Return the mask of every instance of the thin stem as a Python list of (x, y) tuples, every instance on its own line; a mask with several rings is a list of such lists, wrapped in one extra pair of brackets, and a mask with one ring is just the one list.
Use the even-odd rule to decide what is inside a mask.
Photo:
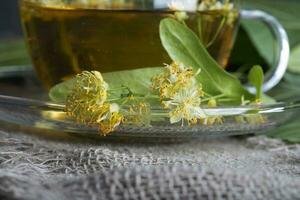
[(130, 91), (128, 87), (126, 86), (120, 86), (122, 87), (118, 87), (111, 89), (109, 89), (109, 93), (111, 91), (118, 91), (124, 89), (129, 90)]
[(222, 30), (222, 29), (224, 26), (226, 21), (226, 17), (224, 15), (223, 18), (219, 27), (218, 26), (218, 31), (217, 29), (216, 33), (213, 38), (206, 46), (206, 48), (209, 48), (216, 40)]
[(199, 35), (200, 40), (203, 42), (205, 41), (203, 41), (202, 26), (202, 20), (200, 15), (198, 18), (197, 16), (197, 24)]
[(217, 99), (221, 98), (225, 96), (225, 94), (221, 94), (216, 96), (210, 96), (212, 97), (202, 99), (201, 101), (204, 102), (208, 101), (212, 99)]
[(235, 99), (229, 98), (223, 98), (225, 99), (220, 99), (219, 102), (229, 102)]
[(203, 91), (204, 95), (209, 96), (207, 97), (211, 97), (213, 96)]
[[(159, 96), (152, 95), (150, 96), (145, 95), (141, 94), (133, 94), (134, 99), (160, 99)], [(122, 93), (120, 98), (108, 99), (107, 102), (111, 102), (116, 101), (125, 100), (122, 103), (122, 105), (126, 104), (128, 101), (128, 96), (126, 96), (127, 94), (125, 95), (123, 94)]]
[(122, 99), (123, 98), (116, 98), (114, 99), (108, 99), (107, 102), (109, 102), (118, 101)]
[(169, 117), (169, 113), (151, 113), (152, 116), (156, 116), (165, 117)]
[(145, 98), (152, 99), (160, 99), (160, 97), (156, 95), (147, 96), (146, 94)]

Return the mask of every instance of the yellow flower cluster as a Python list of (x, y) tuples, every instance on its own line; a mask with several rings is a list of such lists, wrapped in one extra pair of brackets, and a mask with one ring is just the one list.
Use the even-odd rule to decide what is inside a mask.
[[(254, 113), (252, 114), (246, 114), (235, 117), (236, 122), (239, 123), (243, 124), (247, 123), (253, 125), (257, 125), (265, 123), (268, 121), (267, 117), (259, 113)], [(261, 104), (260, 100), (257, 100), (253, 103), (249, 102), (251, 101), (246, 101), (244, 98), (244, 96), (242, 96), (241, 101), (241, 106), (253, 105), (258, 106)]]
[(157, 75), (152, 78), (152, 82), (151, 89), (155, 91), (159, 90), (159, 95), (161, 99), (169, 98), (173, 97), (177, 94), (180, 89), (197, 89), (201, 97), (202, 95), (203, 97), (202, 89), (201, 85), (197, 83), (196, 76), (199, 75), (200, 71), (194, 72), (192, 68), (188, 68), (181, 64), (175, 62), (173, 63), (165, 66), (163, 72)]
[(202, 0), (199, 6), (198, 5), (198, 10), (201, 11), (218, 10), (230, 11), (233, 10), (234, 6), (234, 4), (229, 1), (231, 0), (226, 0), (223, 2), (222, 2), (218, 0)]
[(66, 111), (68, 115), (75, 118), (79, 123), (83, 123), (87, 125), (93, 125), (97, 124), (104, 136), (105, 135), (113, 131), (121, 122), (123, 117), (119, 112), (119, 107), (117, 104), (113, 104), (107, 103), (107, 96), (108, 84), (104, 81), (102, 76), (100, 72), (95, 71), (89, 72), (85, 71), (77, 75), (75, 80), (76, 82), (72, 90), (67, 98), (66, 105)]
[(202, 1), (198, 7), (198, 11), (221, 11), (223, 14), (226, 20), (226, 24), (229, 25), (233, 25), (236, 20), (238, 17), (238, 11), (234, 9), (234, 4), (229, 1), (231, 0), (224, 0), (224, 2), (222, 2), (218, 0), (202, 0)]
[(257, 113), (258, 114), (247, 114), (235, 117), (236, 122), (239, 123), (243, 124), (247, 123), (253, 125), (258, 125), (266, 123), (268, 121), (267, 117), (261, 114)]
[(101, 107), (100, 109), (100, 113), (98, 114), (98, 118), (96, 122), (98, 124), (101, 131), (104, 136), (114, 131), (116, 127), (118, 127), (121, 123), (123, 119), (123, 117), (119, 112), (119, 106), (116, 104), (104, 104), (103, 106), (104, 108), (101, 113)]
[(139, 126), (149, 126), (151, 122), (151, 108), (149, 104), (144, 102), (136, 102), (131, 104), (130, 104), (128, 108), (125, 112), (126, 118), (124, 118), (123, 123), (126, 124), (133, 124)]
[(158, 91), (161, 102), (164, 108), (170, 110), (169, 114), (171, 123), (177, 123), (181, 121), (182, 125), (184, 125), (184, 121), (187, 121), (188, 125), (195, 124), (202, 118), (206, 118), (204, 111), (200, 107), (201, 102), (201, 98), (204, 94), (201, 85), (197, 82), (196, 77), (199, 75), (200, 71), (194, 72), (192, 68), (189, 68), (177, 63), (173, 63), (170, 65), (166, 65), (162, 73), (152, 78), (151, 90)]
[[(203, 119), (201, 123), (207, 125), (222, 124), (223, 122), (223, 117), (219, 115), (214, 115), (216, 116), (210, 116), (205, 119)], [(208, 101), (208, 108), (216, 108), (217, 106), (217, 101), (214, 99), (212, 99)]]

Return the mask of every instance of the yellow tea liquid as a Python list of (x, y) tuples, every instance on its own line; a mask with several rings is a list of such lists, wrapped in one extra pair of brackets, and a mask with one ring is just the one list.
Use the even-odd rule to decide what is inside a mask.
[[(166, 52), (162, 47), (159, 35), (159, 24), (161, 20), (174, 14), (174, 11), (121, 10), (112, 10), (102, 9), (58, 6), (56, 7), (49, 7), (34, 3), (25, 0), (21, 2), (21, 15), (27, 41), (35, 68), (44, 85), (48, 88), (84, 70), (97, 70), (101, 72), (106, 72), (130, 69), (161, 66), (165, 63), (170, 63), (170, 59)], [(209, 46), (208, 49), (211, 54), (222, 66), (226, 66), (233, 45), (237, 26), (238, 16), (230, 23), (224, 22), (224, 15), (220, 12), (209, 12), (204, 12), (188, 13), (189, 18), (185, 21), (199, 36), (202, 40), (204, 44)]]

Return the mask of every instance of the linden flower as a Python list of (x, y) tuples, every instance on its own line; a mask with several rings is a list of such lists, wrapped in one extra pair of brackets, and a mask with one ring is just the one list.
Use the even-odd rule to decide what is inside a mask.
[(188, 125), (197, 123), (198, 119), (205, 118), (206, 118), (206, 115), (204, 111), (200, 108), (201, 100), (200, 95), (200, 91), (196, 88), (190, 88), (190, 89), (178, 91), (175, 96), (168, 101), (163, 102), (172, 111), (169, 113), (170, 117), (170, 121), (173, 125), (173, 123), (177, 123), (181, 121), (183, 126), (184, 120), (188, 121)]
[(144, 102), (138, 102), (140, 103), (135, 103), (129, 106), (128, 110), (125, 111), (126, 114), (124, 114), (126, 117), (123, 122), (126, 124), (132, 124), (142, 126), (149, 126), (151, 122), (151, 109), (149, 104)]
[(198, 7), (198, 10), (201, 11), (218, 10), (222, 10), (229, 11), (233, 9), (234, 8), (234, 4), (229, 1), (230, 0), (225, 0), (225, 2), (223, 3), (219, 1), (215, 0), (202, 0), (202, 1)]
[(200, 72), (194, 73), (192, 69), (191, 68), (187, 68), (181, 64), (178, 64), (174, 62), (170, 65), (167, 65), (162, 73), (152, 78), (152, 83), (151, 87), (153, 91), (157, 90), (159, 91), (159, 95), (161, 99), (170, 98), (172, 98), (179, 90), (188, 88), (197, 87), (201, 88), (200, 87), (202, 86), (197, 84), (196, 77)]
[(223, 4), (222, 2), (215, 0), (202, 0), (202, 1), (198, 7), (198, 11), (213, 11), (217, 10), (219, 11), (223, 11), (224, 18), (225, 16), (226, 18), (226, 24), (232, 26), (235, 22), (238, 17), (238, 12), (234, 10), (234, 4), (229, 1), (231, 0), (225, 0)]
[(195, 11), (196, 6), (197, 4), (197, 0), (168, 0), (169, 2), (168, 1), (167, 5), (170, 10), (177, 11), (191, 11), (191, 12)]
[(266, 123), (268, 121), (267, 117), (266, 117), (261, 114), (247, 114), (243, 115), (235, 117), (236, 122), (242, 124), (248, 123), (249, 124), (254, 125), (258, 125)]
[(185, 120), (189, 124), (193, 124), (197, 123), (198, 119), (207, 117), (201, 108), (200, 109), (201, 99), (203, 93), (201, 85), (196, 82), (196, 77), (200, 72), (198, 70), (195, 74), (192, 69), (188, 68), (181, 64), (175, 63), (167, 65), (162, 73), (152, 78), (152, 89), (159, 92), (159, 95), (163, 108), (170, 110), (169, 114), (171, 123), (177, 123), (181, 121), (183, 126)]
[(180, 10), (181, 11), (185, 10), (185, 6), (184, 6), (183, 2), (177, 1), (173, 1), (169, 3), (168, 2), (168, 6), (170, 10), (175, 10), (176, 11)]
[[(216, 116), (208, 116), (207, 118), (203, 118), (201, 121), (201, 123), (207, 125), (222, 124), (223, 122), (223, 117), (218, 115), (214, 115)], [(217, 107), (217, 101), (214, 99), (212, 99), (208, 101), (208, 108), (213, 108)]]
[(94, 71), (91, 72), (85, 71), (75, 77), (76, 82), (72, 90), (70, 95), (68, 96), (67, 101), (68, 108), (73, 111), (76, 111), (77, 107), (80, 109), (84, 107), (88, 110), (89, 110), (93, 111), (94, 107), (98, 107), (98, 106), (103, 104), (107, 99), (107, 96), (108, 84), (104, 81), (102, 76), (100, 72)]
[(123, 117), (119, 112), (119, 106), (116, 104), (104, 104), (102, 108), (99, 108), (99, 111), (96, 116), (96, 121), (99, 126), (99, 128), (104, 136), (105, 136), (109, 133), (115, 130), (115, 128), (119, 126), (121, 123), (123, 119)]
[(98, 125), (104, 136), (105, 135), (113, 130), (120, 124), (122, 120), (122, 116), (119, 112), (119, 106), (116, 104), (112, 104), (106, 103), (107, 97), (108, 84), (104, 81), (102, 76), (100, 72), (95, 71), (89, 72), (85, 71), (78, 75), (77, 74), (75, 81), (76, 81), (74, 86), (67, 98), (66, 105), (66, 113), (80, 123), (83, 123), (90, 126), (93, 125)]
[[(235, 117), (236, 122), (241, 124), (248, 123), (253, 125), (257, 125), (265, 123), (268, 121), (268, 118), (265, 116), (259, 113), (254, 113), (256, 114), (246, 114)], [(246, 101), (244, 98), (244, 96), (242, 96), (241, 101), (241, 106), (252, 105), (260, 105), (261, 103), (261, 101), (259, 99), (254, 102), (256, 103), (252, 104), (250, 101)]]
[(179, 21), (182, 22), (183, 22), (189, 18), (188, 14), (186, 12), (180, 11), (178, 11), (174, 13), (175, 18)]
[(75, 117), (78, 122), (85, 123), (89, 123), (89, 117), (94, 112), (100, 108), (107, 99), (107, 94), (108, 86), (106, 82), (104, 82), (103, 78), (100, 72), (95, 71), (91, 72), (84, 71), (76, 76), (75, 83), (73, 88), (67, 98), (66, 103), (66, 111), (69, 116)]

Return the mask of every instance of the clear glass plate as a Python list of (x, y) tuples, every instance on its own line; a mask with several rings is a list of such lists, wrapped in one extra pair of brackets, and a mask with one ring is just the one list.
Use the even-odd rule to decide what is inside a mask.
[[(261, 133), (262, 134), (283, 124), (296, 115), (300, 107), (300, 102), (295, 102), (291, 103), (278, 103), (270, 105), (256, 106), (223, 107), (213, 108), (206, 108), (205, 112), (212, 116), (223, 116), (223, 124), (205, 125), (183, 126), (179, 124), (171, 125), (167, 118), (157, 122), (152, 122), (151, 126), (147, 127), (128, 125), (121, 126), (114, 132), (105, 138), (119, 138), (162, 139), (189, 139), (216, 136), (224, 136), (245, 135), (255, 133)], [(40, 88), (38, 83), (27, 68), (21, 72), (19, 69), (14, 74), (12, 70), (7, 70), (5, 75), (2, 75), (0, 70), (0, 89), (5, 95), (0, 95), (0, 120), (12, 124), (40, 130), (55, 131), (87, 137), (95, 137), (104, 138), (99, 134), (98, 127), (89, 127), (76, 123), (65, 114), (63, 105), (61, 105), (45, 101), (48, 95)], [(155, 113), (159, 112), (164, 114), (165, 111), (156, 109)]]

